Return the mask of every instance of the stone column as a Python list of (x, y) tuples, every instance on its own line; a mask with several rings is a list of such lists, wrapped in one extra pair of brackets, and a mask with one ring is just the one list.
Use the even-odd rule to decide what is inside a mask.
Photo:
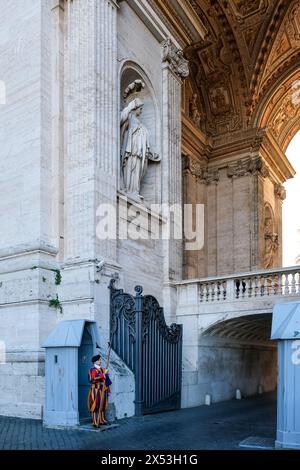
[[(199, 202), (203, 203), (203, 201), (197, 198), (198, 188), (198, 179), (201, 171), (201, 167), (200, 163), (194, 161), (190, 155), (184, 155), (183, 158), (184, 161), (183, 166), (183, 203), (190, 204), (194, 205)], [(198, 277), (198, 252), (190, 251), (186, 250), (183, 246), (183, 279), (194, 279)]]
[[(264, 181), (269, 175), (269, 171), (263, 159), (258, 155), (248, 158), (242, 159), (228, 166), (227, 171), (227, 175), (232, 181), (232, 206), (234, 210), (232, 214), (233, 225), (232, 240), (232, 259), (234, 264), (230, 268), (230, 272), (246, 271), (260, 268), (264, 245), (262, 242), (263, 237), (264, 209)], [(223, 269), (222, 273), (226, 274)]]
[(282, 266), (283, 243), (282, 230), (282, 209), (283, 201), (285, 200), (286, 196), (286, 191), (283, 185), (279, 184), (275, 184), (274, 187), (275, 203), (275, 207), (276, 221), (275, 219), (276, 226), (276, 230), (278, 234), (278, 251), (276, 263), (276, 266)]
[(64, 50), (64, 0), (52, 0), (52, 13), (51, 24), (52, 28), (51, 41), (51, 110), (52, 140), (51, 150), (52, 162), (52, 189), (51, 193), (52, 209), (52, 234), (53, 244), (57, 249), (59, 253), (59, 259), (63, 261), (64, 251), (64, 130), (63, 126), (64, 90)]
[(250, 191), (252, 212), (251, 223), (251, 259), (250, 270), (262, 269), (264, 267), (265, 243), (264, 231), (265, 217), (264, 211), (265, 205), (265, 179), (270, 176), (268, 168), (261, 157), (257, 156), (255, 160), (254, 160), (258, 166), (250, 178)]
[(99, 203), (111, 203), (115, 205), (117, 178), (117, 133), (118, 129), (117, 108), (117, 42), (116, 19), (117, 6), (115, 1), (105, 0), (100, 2), (93, 0), (79, 0), (75, 2), (68, 2), (67, 23), (66, 68), (65, 74), (66, 144), (67, 161), (65, 170), (66, 178), (66, 256), (66, 260), (102, 257), (106, 260), (116, 261), (116, 244), (114, 240), (96, 240), (96, 213)]
[[(108, 205), (113, 209), (117, 210), (117, 193), (119, 158), (119, 146), (118, 142), (119, 134), (118, 99), (117, 38), (117, 16), (118, 6), (116, 0), (104, 0), (96, 4), (96, 32), (97, 36), (96, 49), (96, 61), (95, 66), (97, 86), (96, 99), (96, 150), (95, 173), (95, 206), (96, 212), (102, 205)], [(114, 233), (113, 237), (103, 240), (96, 237), (95, 242), (95, 258), (100, 261), (100, 268), (96, 268), (97, 283), (95, 285), (95, 318), (100, 326), (101, 332), (102, 345), (106, 345), (109, 340), (110, 306), (110, 292), (107, 287), (111, 276), (118, 276), (119, 268), (117, 261), (117, 237), (115, 220), (110, 219)], [(98, 214), (104, 215), (102, 208)], [(96, 216), (96, 226), (99, 220)]]
[(1, 2), (0, 59), (1, 78), (6, 84), (6, 103), (1, 105), (0, 120), (0, 137), (1, 157), (0, 161), (1, 183), (0, 222), (2, 226), (0, 254), (0, 343), (6, 354), (0, 372), (0, 414), (37, 418), (41, 417), (43, 398), (43, 352), (40, 347), (47, 328), (56, 322), (56, 311), (48, 307), (49, 299), (55, 291), (55, 285), (53, 269), (57, 268), (56, 260), (57, 246), (53, 244), (51, 201), (52, 196), (51, 113), (51, 0), (40, 2)]
[[(189, 74), (188, 63), (184, 58), (182, 52), (174, 45), (169, 38), (162, 45), (163, 83), (163, 144), (162, 167), (163, 191), (162, 200), (164, 205), (182, 207), (182, 173), (181, 150), (181, 91), (182, 79), (186, 78)], [(181, 279), (182, 275), (182, 239), (175, 239), (174, 234), (175, 224), (171, 216), (169, 227), (169, 239), (165, 241), (164, 254), (165, 252), (164, 265), (164, 280), (165, 284), (164, 295), (164, 301), (165, 313), (168, 320), (175, 319), (175, 312), (176, 290), (170, 283)]]
[[(204, 245), (200, 250), (183, 250), (184, 256), (184, 271), (183, 276), (187, 279), (194, 279), (208, 276), (208, 258), (209, 246), (214, 244), (216, 238), (212, 230), (208, 231), (208, 227), (216, 231), (216, 223), (207, 224), (212, 212), (215, 214), (216, 211), (211, 210), (211, 204), (214, 204), (216, 199), (213, 192), (209, 192), (209, 186), (217, 187), (219, 179), (219, 174), (218, 170), (212, 170), (208, 169), (207, 162), (199, 161), (190, 156), (186, 155), (184, 157), (183, 185), (184, 203), (193, 205), (193, 219), (195, 216), (197, 204), (201, 204), (205, 207), (204, 214), (204, 219), (201, 223), (201, 228), (203, 229)], [(193, 231), (196, 228), (194, 224)]]
[[(99, 321), (106, 339), (108, 335), (109, 315), (109, 292), (107, 287), (111, 274), (118, 270), (116, 263), (116, 233), (108, 239), (97, 239), (96, 230), (101, 215), (99, 209), (104, 204), (116, 208), (119, 120), (118, 116), (117, 31), (117, 2), (110, 0), (77, 0), (66, 4), (65, 87), (65, 149), (66, 153), (65, 172), (65, 260), (68, 270), (65, 270), (65, 277), (73, 284), (75, 274), (81, 281), (82, 291), (79, 296), (87, 303), (78, 314), (83, 315), (83, 308), (93, 318)], [(75, 316), (75, 307), (69, 306), (70, 315)]]

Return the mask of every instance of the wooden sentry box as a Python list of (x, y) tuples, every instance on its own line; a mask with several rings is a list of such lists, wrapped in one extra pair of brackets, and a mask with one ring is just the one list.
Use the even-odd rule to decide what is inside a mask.
[(295, 449), (300, 449), (300, 302), (293, 302), (285, 304), (276, 304), (273, 309), (272, 332), (271, 340), (278, 340), (278, 387), (277, 420), (277, 434), (275, 446), (278, 448)]
[(90, 385), (88, 381), (88, 371), (92, 364), (91, 362), (92, 356), (96, 354), (97, 347), (100, 343), (99, 330), (96, 322), (84, 320), (61, 321), (50, 334), (42, 346), (46, 349), (45, 379), (46, 391), (43, 424), (50, 427), (55, 426), (71, 427), (79, 425), (80, 421), (90, 417), (87, 407), (87, 399)]

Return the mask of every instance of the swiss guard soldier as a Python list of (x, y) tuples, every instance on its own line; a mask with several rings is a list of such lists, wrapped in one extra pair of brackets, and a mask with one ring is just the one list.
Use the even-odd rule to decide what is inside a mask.
[(108, 399), (110, 392), (110, 386), (112, 383), (107, 372), (109, 370), (101, 367), (101, 356), (97, 355), (92, 358), (93, 367), (89, 370), (88, 375), (89, 380), (91, 383), (91, 387), (88, 398), (88, 408), (92, 416), (92, 423), (94, 427), (99, 427), (100, 425), (104, 425), (108, 424), (105, 418), (105, 414), (107, 410), (108, 404)]

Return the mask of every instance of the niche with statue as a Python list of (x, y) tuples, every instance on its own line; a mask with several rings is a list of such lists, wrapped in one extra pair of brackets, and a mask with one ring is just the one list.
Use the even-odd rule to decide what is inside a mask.
[(156, 104), (153, 91), (149, 81), (142, 73), (137, 66), (131, 64), (124, 67), (121, 77), (120, 130), (120, 191), (130, 199), (138, 203), (146, 204), (161, 203), (161, 152), (158, 144), (160, 140), (160, 122), (157, 104)]

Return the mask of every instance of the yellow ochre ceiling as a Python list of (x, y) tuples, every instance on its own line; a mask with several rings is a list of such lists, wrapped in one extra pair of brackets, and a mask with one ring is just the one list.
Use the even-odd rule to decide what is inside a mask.
[(190, 81), (198, 95), (198, 103), (200, 115), (205, 117), (203, 130), (209, 135), (214, 136), (235, 132), (255, 127), (268, 127), (274, 138), (284, 149), (300, 126), (300, 0), (150, 0), (151, 4), (162, 14), (183, 48), (186, 56), (190, 63)]

